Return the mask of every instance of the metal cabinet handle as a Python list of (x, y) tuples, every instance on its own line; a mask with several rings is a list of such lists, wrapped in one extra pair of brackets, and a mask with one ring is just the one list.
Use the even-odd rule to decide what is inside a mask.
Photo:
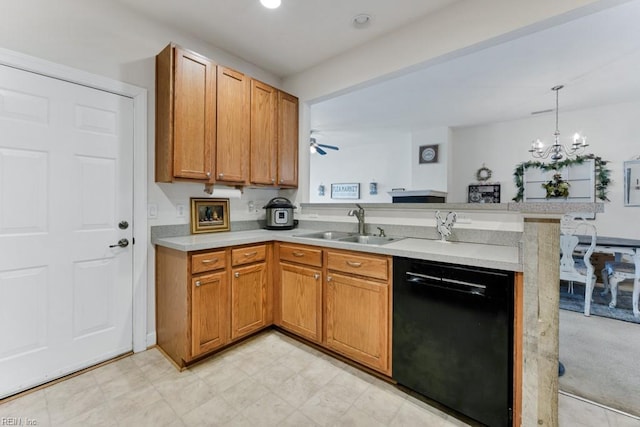
[(214, 258), (216, 259), (206, 259), (201, 261), (201, 263), (205, 264), (214, 263), (218, 261), (218, 258)]
[(315, 280), (318, 280), (320, 278), (320, 274), (316, 273), (315, 273), (313, 277), (314, 277)]
[(330, 276), (327, 277), (327, 282), (331, 282), (333, 278)]
[(195, 286), (198, 287), (202, 286), (201, 285), (201, 280), (200, 282), (199, 280), (195, 282)]
[(298, 251), (292, 253), (292, 255), (296, 257), (304, 257), (305, 254), (302, 252), (296, 252)]
[(275, 179), (273, 177), (271, 180), (272, 183), (275, 183)]
[(284, 181), (285, 180), (281, 179), (279, 181), (280, 184), (284, 183)]
[(127, 247), (129, 244), (129, 243), (128, 239), (124, 238), (122, 239), (120, 239), (117, 244), (111, 245), (108, 247), (111, 248), (119, 247), (123, 248)]
[(361, 262), (347, 261), (346, 262), (347, 264), (352, 267), (356, 267), (357, 268), (362, 266), (362, 264)]
[(206, 176), (209, 177), (211, 176), (211, 172), (206, 172)]
[(239, 278), (240, 277), (240, 273), (239, 272), (235, 272), (234, 275), (235, 278)]
[(219, 178), (223, 178), (224, 177), (224, 173), (219, 173), (218, 176)]
[(244, 256), (247, 257), (253, 257), (257, 255), (257, 251), (253, 251), (255, 252), (245, 253)]

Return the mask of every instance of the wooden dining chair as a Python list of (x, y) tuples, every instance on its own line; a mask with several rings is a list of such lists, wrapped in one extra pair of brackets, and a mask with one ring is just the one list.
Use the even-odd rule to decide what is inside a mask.
[[(574, 281), (584, 283), (585, 285), (585, 292), (584, 315), (589, 317), (593, 290), (596, 279), (590, 258), (595, 248), (597, 235), (595, 226), (583, 220), (577, 219), (570, 215), (564, 215), (561, 220), (560, 251), (561, 255), (560, 264), (560, 280), (568, 281), (571, 289)], [(590, 243), (582, 255), (575, 256), (576, 251), (579, 241), (579, 235), (591, 237)]]
[(617, 290), (619, 282), (629, 279), (634, 280), (632, 299), (632, 304), (633, 312), (635, 317), (640, 317), (639, 302), (638, 300), (640, 295), (640, 280), (636, 280), (636, 269), (634, 263), (624, 262), (616, 262), (611, 261), (605, 262), (605, 266), (602, 270), (602, 275), (604, 287), (603, 295), (608, 291), (606, 290), (611, 289), (611, 300), (609, 304), (609, 308), (615, 308), (617, 305)]

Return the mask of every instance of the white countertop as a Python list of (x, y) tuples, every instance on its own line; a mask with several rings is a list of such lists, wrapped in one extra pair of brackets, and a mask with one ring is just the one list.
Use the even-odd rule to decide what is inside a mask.
[(456, 264), (474, 266), (521, 272), (523, 269), (518, 247), (458, 242), (452, 242), (444, 243), (437, 240), (407, 238), (382, 245), (372, 245), (331, 240), (306, 238), (296, 236), (303, 234), (316, 232), (320, 230), (301, 229), (287, 230), (259, 230), (214, 233), (152, 239), (151, 243), (181, 251), (194, 251), (231, 246), (272, 241), (286, 242), (388, 255), (452, 263)]

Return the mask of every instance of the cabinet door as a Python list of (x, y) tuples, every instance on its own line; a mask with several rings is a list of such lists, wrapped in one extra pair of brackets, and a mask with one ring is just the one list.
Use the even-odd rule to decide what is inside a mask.
[(388, 283), (352, 277), (328, 271), (327, 275), (326, 304), (326, 346), (365, 365), (390, 375), (389, 348), (390, 311), (389, 306), (389, 287)]
[(251, 80), (251, 159), (250, 174), (251, 182), (255, 184), (275, 185), (277, 177), (277, 152), (276, 147), (277, 129), (277, 90), (270, 86), (255, 80)]
[(278, 92), (278, 185), (288, 187), (298, 187), (298, 98), (283, 92)]
[(231, 286), (231, 305), (232, 309), (231, 318), (231, 338), (235, 339), (243, 336), (260, 329), (267, 325), (267, 267), (266, 263), (262, 263), (234, 269)]
[(175, 79), (173, 129), (173, 174), (175, 178), (194, 179), (212, 182), (213, 154), (216, 132), (215, 128), (216, 120), (216, 78), (215, 65), (205, 58), (191, 52), (175, 48)]
[(191, 309), (192, 349), (192, 357), (196, 357), (224, 345), (228, 340), (228, 299), (227, 272), (223, 272), (192, 277), (192, 305)]
[(248, 182), (248, 167), (250, 143), (250, 93), (249, 78), (243, 74), (228, 68), (218, 67), (217, 86), (217, 130), (216, 153), (216, 181), (229, 182), (243, 184)]
[(322, 311), (322, 275), (321, 270), (298, 266), (280, 262), (279, 270), (280, 296), (280, 325), (294, 333), (313, 341), (320, 343), (321, 339)]

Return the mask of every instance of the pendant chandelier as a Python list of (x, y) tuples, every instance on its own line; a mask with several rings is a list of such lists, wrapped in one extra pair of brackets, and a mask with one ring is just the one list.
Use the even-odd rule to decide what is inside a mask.
[(552, 162), (556, 162), (564, 157), (570, 157), (582, 153), (584, 149), (587, 145), (586, 138), (578, 133), (574, 133), (572, 145), (568, 148), (560, 143), (560, 132), (558, 126), (559, 105), (558, 96), (559, 91), (565, 86), (559, 85), (551, 88), (556, 94), (556, 106), (555, 111), (556, 125), (556, 129), (554, 133), (554, 143), (546, 147), (540, 139), (537, 139), (531, 143), (531, 147), (529, 151), (534, 158), (539, 158), (544, 159), (551, 158)]

